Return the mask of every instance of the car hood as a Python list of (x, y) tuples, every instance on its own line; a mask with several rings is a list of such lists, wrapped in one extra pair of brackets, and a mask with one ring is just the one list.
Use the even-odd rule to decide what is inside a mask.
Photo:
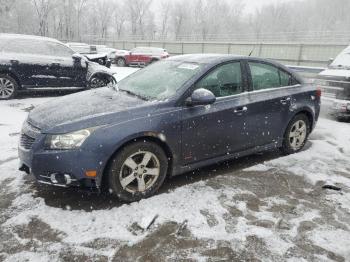
[[(106, 120), (110, 121), (112, 120), (105, 116), (110, 115), (116, 116), (119, 112), (119, 117), (123, 112), (123, 119), (127, 119), (131, 117), (139, 107), (146, 107), (155, 103), (149, 102), (122, 92), (118, 92), (111, 88), (104, 88), (90, 90), (58, 98), (41, 105), (32, 110), (28, 117), (28, 122), (40, 129), (44, 132), (60, 126), (66, 126), (75, 123), (81, 123), (80, 127), (85, 128), (89, 126), (104, 125)], [(140, 110), (143, 112), (147, 114), (147, 110)], [(91, 121), (92, 118), (96, 121)]]
[(349, 80), (350, 78), (350, 70), (340, 69), (327, 69), (323, 71), (319, 74), (319, 76), (320, 78), (325, 79), (336, 79)]

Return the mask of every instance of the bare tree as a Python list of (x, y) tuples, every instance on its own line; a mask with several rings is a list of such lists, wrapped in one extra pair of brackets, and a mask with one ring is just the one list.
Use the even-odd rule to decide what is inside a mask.
[(153, 0), (130, 0), (126, 2), (126, 6), (128, 11), (130, 24), (131, 24), (131, 32), (134, 37), (138, 34), (143, 38), (145, 37), (145, 20), (147, 19), (147, 15), (149, 19), (150, 17), (150, 7), (152, 3)]
[(161, 27), (160, 34), (163, 40), (164, 39), (167, 37), (169, 28), (170, 13), (172, 5), (172, 2), (167, 0), (164, 0), (160, 2), (160, 19), (161, 23), (160, 25)]
[(333, 0), (330, 7), (330, 0), (307, 0), (283, 2), (277, 2), (271, 5), (265, 5), (248, 16), (244, 11), (244, 0), (88, 0), (0, 0), (0, 32), (24, 33), (44, 35), (69, 40), (89, 41), (97, 38), (119, 38), (132, 36), (144, 39), (153, 39), (157, 36), (163, 39), (188, 39), (209, 40), (213, 39), (240, 40), (268, 40), (295, 41), (308, 38), (315, 39), (325, 36), (335, 41), (341, 38), (350, 40), (350, 17), (348, 13), (350, 6), (350, 0)]
[(77, 35), (80, 41), (81, 37), (81, 19), (83, 12), (87, 6), (89, 0), (77, 0), (77, 6), (76, 10), (77, 16)]
[(38, 18), (39, 24), (39, 28), (38, 33), (43, 36), (48, 35), (48, 30), (49, 32), (48, 25), (48, 18), (51, 11), (53, 7), (53, 1), (47, 0), (32, 0), (34, 4), (35, 10)]
[(179, 1), (175, 3), (172, 7), (171, 14), (173, 26), (173, 30), (175, 37), (176, 40), (180, 40), (180, 35), (184, 33), (185, 30), (184, 29), (186, 23), (188, 12), (187, 14), (188, 9), (186, 8), (188, 8), (185, 4), (185, 0), (180, 1), (182, 2)]

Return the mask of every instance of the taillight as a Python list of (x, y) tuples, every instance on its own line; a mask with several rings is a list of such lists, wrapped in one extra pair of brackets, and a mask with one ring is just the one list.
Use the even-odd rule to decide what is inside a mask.
[(321, 88), (317, 88), (316, 92), (316, 96), (317, 98), (321, 98), (322, 94), (322, 92)]

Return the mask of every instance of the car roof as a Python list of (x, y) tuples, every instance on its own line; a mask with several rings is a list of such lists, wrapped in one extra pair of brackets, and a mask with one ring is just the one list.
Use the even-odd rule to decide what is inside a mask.
[(57, 40), (52, 38), (39, 36), (33, 35), (16, 34), (12, 34), (0, 33), (0, 39), (13, 40), (18, 39), (35, 40), (51, 41), (52, 42), (61, 43), (61, 42)]
[(271, 64), (288, 72), (296, 78), (299, 82), (303, 82), (303, 78), (297, 73), (282, 64), (278, 62), (273, 60), (255, 57), (239, 55), (227, 54), (190, 54), (184, 55), (174, 56), (167, 59), (168, 60), (177, 61), (187, 63), (207, 64), (216, 65), (218, 64), (236, 60), (247, 60), (259, 62), (263, 62)]
[(215, 54), (186, 54), (188, 55), (184, 55), (174, 56), (168, 59), (173, 60), (186, 62), (193, 63), (205, 64), (218, 63), (237, 59), (242, 58), (247, 58), (244, 56), (235, 55)]
[(70, 45), (83, 46), (87, 46), (89, 45), (85, 43), (75, 42), (69, 42), (67, 43), (66, 44), (66, 45)]
[(264, 62), (272, 64), (276, 66), (286, 68), (286, 67), (279, 63), (273, 60), (255, 57), (241, 55), (227, 54), (188, 54), (186, 55), (182, 55), (174, 56), (167, 59), (169, 60), (173, 60), (187, 62), (191, 63), (206, 64), (214, 64), (221, 63), (234, 60), (250, 60)]
[(156, 47), (151, 47), (139, 46), (134, 48), (136, 49), (140, 48), (141, 49), (156, 50), (166, 50), (164, 48)]

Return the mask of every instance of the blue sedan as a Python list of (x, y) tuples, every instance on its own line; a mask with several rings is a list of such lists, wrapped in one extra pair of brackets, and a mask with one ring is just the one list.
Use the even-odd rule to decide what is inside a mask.
[(167, 177), (184, 173), (204, 166), (266, 150), (280, 149), (283, 154), (296, 153), (303, 149), (309, 135), (316, 125), (320, 110), (320, 90), (306, 83), (297, 75), (278, 63), (256, 58), (225, 55), (187, 55), (169, 58), (138, 71), (120, 82), (114, 87), (86, 91), (81, 93), (66, 96), (38, 107), (30, 113), (23, 126), (19, 147), (19, 155), (21, 162), (21, 170), (34, 175), (39, 183), (63, 187), (105, 188), (124, 201), (137, 201), (155, 194)]

